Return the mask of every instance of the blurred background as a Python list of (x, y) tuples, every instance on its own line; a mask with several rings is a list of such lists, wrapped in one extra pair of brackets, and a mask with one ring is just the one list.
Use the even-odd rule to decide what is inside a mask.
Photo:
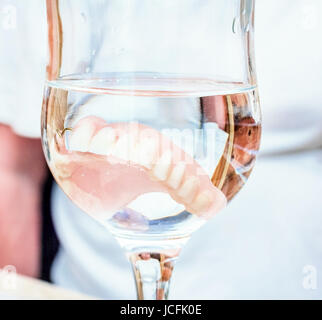
[[(255, 49), (260, 98), (263, 112), (263, 137), (260, 156), (248, 183), (225, 210), (196, 232), (183, 251), (175, 269), (170, 299), (322, 299), (322, 198), (319, 193), (322, 188), (322, 89), (322, 45), (319, 39), (322, 29), (322, 2), (318, 0), (256, 0)], [(94, 296), (111, 299), (136, 298), (129, 265), (114, 239), (97, 223), (75, 208), (50, 179), (40, 145), (40, 115), (46, 66), (47, 36), (45, 0), (0, 0), (0, 269), (12, 264), (19, 273), (49, 281), (60, 286)]]

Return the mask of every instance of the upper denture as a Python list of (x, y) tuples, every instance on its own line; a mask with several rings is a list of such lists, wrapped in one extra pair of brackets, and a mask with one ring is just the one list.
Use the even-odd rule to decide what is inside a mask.
[[(177, 202), (184, 205), (187, 211), (208, 218), (223, 208), (226, 204), (226, 199), (222, 192), (212, 184), (209, 177), (195, 160), (158, 131), (148, 126), (136, 123), (118, 123), (108, 124), (100, 118), (88, 117), (79, 121), (72, 131), (69, 141), (69, 151), (87, 153), (83, 168), (90, 167), (91, 173), (87, 178), (100, 179), (100, 186), (104, 185), (106, 189), (93, 192), (92, 188), (96, 188), (94, 182), (88, 190), (91, 194), (106, 199), (101, 199), (110, 210), (116, 210), (126, 206), (139, 195), (150, 192), (167, 192)], [(84, 177), (76, 176), (83, 174), (80, 170), (72, 176), (79, 188), (84, 188), (80, 180), (84, 181)], [(95, 163), (89, 164), (90, 156), (95, 154), (104, 158), (97, 158)], [(94, 178), (95, 172), (98, 176)], [(116, 209), (115, 204), (120, 207)], [(101, 175), (104, 169), (105, 174)]]

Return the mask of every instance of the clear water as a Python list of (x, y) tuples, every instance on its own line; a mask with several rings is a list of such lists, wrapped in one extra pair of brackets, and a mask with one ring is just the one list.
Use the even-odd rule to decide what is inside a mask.
[(48, 83), (46, 87), (42, 118), (43, 144), (49, 166), (58, 184), (76, 205), (100, 222), (119, 238), (142, 239), (170, 239), (188, 236), (210, 218), (222, 210), (246, 182), (253, 168), (261, 137), (261, 122), (257, 88), (248, 88), (238, 83), (218, 82), (209, 79), (145, 73), (147, 74), (115, 74), (75, 76)]

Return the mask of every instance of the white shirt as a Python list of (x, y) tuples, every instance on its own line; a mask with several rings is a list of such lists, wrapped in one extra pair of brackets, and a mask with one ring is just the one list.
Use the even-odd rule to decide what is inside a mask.
[(18, 0), (2, 0), (0, 3), (0, 122), (8, 124), (19, 134), (31, 137), (40, 137), (40, 116), (47, 58), (46, 57), (47, 48), (46, 41), (47, 36), (46, 21), (45, 1), (37, 0), (30, 0), (26, 1)]
[(318, 40), (322, 31), (322, 2), (318, 0), (288, 0), (284, 1), (272, 0), (256, 0), (255, 30), (255, 50), (257, 65), (259, 89), (264, 122), (264, 130), (262, 146), (262, 153), (283, 151), (310, 146), (321, 146), (322, 136), (322, 110), (320, 106), (322, 75), (321, 69), (322, 57), (322, 43)]

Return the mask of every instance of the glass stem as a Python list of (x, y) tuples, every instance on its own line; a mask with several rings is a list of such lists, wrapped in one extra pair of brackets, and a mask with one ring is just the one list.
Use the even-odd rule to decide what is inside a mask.
[(175, 263), (179, 256), (181, 250), (190, 237), (184, 237), (179, 239), (163, 240), (144, 240), (124, 239), (116, 237), (121, 246), (126, 252), (128, 258), (132, 266), (134, 276), (137, 290), (137, 296), (138, 300), (167, 300), (169, 295), (170, 280), (172, 276)]
[(175, 262), (178, 257), (179, 253), (169, 254), (158, 252), (141, 252), (137, 253), (133, 253), (128, 256), (131, 263), (135, 278), (138, 300), (168, 300), (170, 282)]

